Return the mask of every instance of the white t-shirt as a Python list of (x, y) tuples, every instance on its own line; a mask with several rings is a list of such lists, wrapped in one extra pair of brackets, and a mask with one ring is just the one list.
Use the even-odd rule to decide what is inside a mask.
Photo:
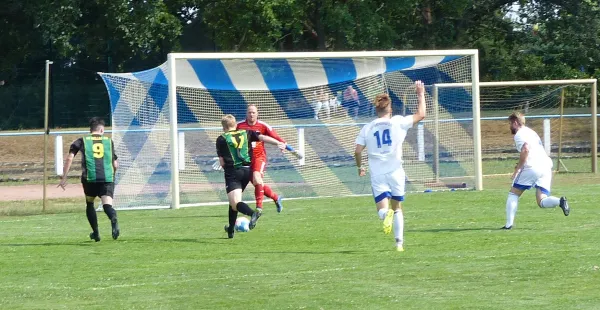
[(524, 144), (527, 143), (528, 144), (529, 152), (528, 156), (524, 165), (524, 167), (531, 168), (531, 167), (552, 169), (553, 164), (551, 158), (547, 155), (541, 140), (537, 133), (533, 130), (526, 126), (522, 126), (517, 132), (514, 137), (514, 139), (517, 151), (520, 152)]
[(356, 144), (366, 146), (368, 154), (369, 167), (371, 176), (383, 175), (394, 171), (402, 167), (402, 145), (405, 139), (407, 132), (413, 125), (413, 115), (405, 117), (401, 116), (395, 116), (391, 118), (378, 118), (363, 127), (356, 139)]

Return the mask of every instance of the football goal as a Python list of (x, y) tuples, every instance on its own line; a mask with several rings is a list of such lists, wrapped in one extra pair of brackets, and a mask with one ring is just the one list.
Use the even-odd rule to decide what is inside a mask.
[[(212, 169), (216, 139), (222, 132), (220, 121), (223, 114), (233, 114), (238, 121), (244, 121), (247, 105), (257, 105), (260, 120), (269, 124), (294, 148), (305, 155), (301, 161), (292, 155), (267, 146), (268, 163), (264, 182), (286, 198), (332, 197), (371, 194), (369, 175), (359, 178), (353, 159), (355, 139), (362, 126), (376, 117), (371, 101), (379, 92), (391, 95), (394, 114), (410, 115), (417, 109), (414, 81), (421, 80), (425, 83), (428, 114), (426, 121), (410, 130), (403, 147), (404, 166), (407, 174), (407, 191), (466, 189), (482, 189), (482, 174), (479, 95), (478, 60), (477, 50), (429, 51), (318, 52), (302, 53), (172, 53), (161, 66), (146, 71), (127, 73), (101, 73), (110, 97), (112, 115), (113, 137), (120, 164), (116, 176), (115, 205), (120, 208), (167, 208), (227, 202), (223, 173)], [(243, 199), (253, 201), (253, 190), (250, 184)], [(438, 85), (457, 85), (452, 91)]]
[[(481, 135), (482, 145), (482, 163), (484, 175), (511, 174), (519, 156), (515, 148), (513, 138), (509, 131), (507, 116), (514, 111), (521, 111), (526, 116), (526, 125), (538, 132), (547, 153), (554, 161), (554, 170), (560, 172), (568, 172), (597, 173), (597, 138), (598, 134), (597, 119), (597, 79), (575, 79), (573, 80), (554, 80), (487, 82), (480, 82)], [(446, 97), (453, 98), (457, 92), (463, 92), (463, 88), (469, 88), (471, 84), (435, 84), (433, 92), (435, 101), (445, 102)], [(435, 161), (443, 163), (449, 158), (436, 146), (433, 151)], [(436, 128), (434, 136), (438, 137), (443, 145), (443, 141), (454, 138)], [(443, 176), (443, 171), (435, 174)]]

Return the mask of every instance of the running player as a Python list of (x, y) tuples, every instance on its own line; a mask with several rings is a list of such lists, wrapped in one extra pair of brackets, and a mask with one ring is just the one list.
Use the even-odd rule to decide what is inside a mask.
[[(420, 81), (416, 81), (415, 85), (418, 99), (418, 108), (415, 114), (408, 116), (392, 116), (391, 100), (388, 94), (381, 94), (377, 96), (374, 103), (377, 112), (378, 118), (363, 127), (356, 140), (355, 158), (358, 169), (358, 173), (361, 177), (366, 175), (366, 170), (362, 165), (361, 153), (367, 147), (372, 189), (379, 217), (383, 221), (383, 229), (386, 234), (390, 233), (393, 227), (397, 251), (404, 251), (403, 244), (404, 217), (401, 203), (404, 199), (405, 189), (405, 174), (402, 164), (402, 145), (405, 139), (408, 129), (425, 118), (426, 110), (424, 91), (424, 84)], [(392, 209), (388, 209), (390, 197)]]
[(100, 197), (104, 211), (110, 220), (112, 229), (112, 236), (115, 240), (119, 237), (120, 233), (116, 210), (112, 207), (113, 199), (114, 185), (115, 175), (118, 164), (113, 142), (111, 138), (104, 136), (104, 122), (101, 118), (95, 117), (90, 120), (90, 135), (85, 136), (74, 141), (70, 147), (69, 154), (66, 159), (62, 178), (58, 186), (65, 189), (67, 182), (67, 176), (75, 156), (80, 150), (82, 154), (82, 173), (81, 180), (86, 198), (86, 213), (88, 221), (93, 231), (89, 237), (97, 242), (101, 240), (99, 232), (96, 211), (94, 205), (94, 201), (96, 197)]
[(550, 157), (546, 153), (540, 138), (536, 132), (525, 125), (525, 119), (524, 115), (518, 112), (514, 112), (508, 117), (511, 133), (514, 135), (514, 139), (517, 151), (520, 152), (520, 159), (516, 166), (512, 177), (513, 183), (506, 202), (506, 224), (501, 229), (512, 229), (520, 197), (525, 190), (530, 189), (533, 185), (536, 189), (536, 199), (537, 203), (540, 208), (554, 208), (559, 205), (565, 216), (569, 216), (570, 210), (566, 197), (557, 198), (559, 197), (550, 196), (553, 163)]
[(252, 130), (236, 130), (236, 121), (234, 115), (225, 115), (221, 121), (224, 133), (216, 139), (216, 148), (220, 164), (224, 171), (226, 185), (226, 189), (229, 203), (229, 224), (224, 226), (229, 238), (233, 238), (235, 222), (237, 218), (238, 211), (251, 217), (249, 228), (254, 230), (257, 220), (261, 215), (261, 211), (253, 211), (246, 203), (242, 201), (242, 194), (250, 180), (251, 176), (251, 171), (250, 166), (253, 161), (253, 144), (265, 142), (278, 146), (281, 150), (285, 150), (286, 144), (275, 139)]

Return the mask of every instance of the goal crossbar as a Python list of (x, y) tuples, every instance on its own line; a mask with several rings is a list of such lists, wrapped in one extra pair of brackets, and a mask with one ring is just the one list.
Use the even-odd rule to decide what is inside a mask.
[(249, 53), (171, 53), (167, 55), (173, 60), (180, 59), (288, 59), (311, 58), (348, 58), (381, 57), (394, 57), (417, 56), (469, 56), (478, 55), (478, 50), (474, 49), (459, 49), (455, 50), (426, 50), (404, 51), (374, 51), (352, 52), (271, 52)]

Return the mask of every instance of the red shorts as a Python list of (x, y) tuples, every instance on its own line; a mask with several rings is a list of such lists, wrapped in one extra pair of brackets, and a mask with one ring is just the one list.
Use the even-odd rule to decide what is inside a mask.
[(266, 164), (267, 162), (266, 158), (253, 158), (251, 163), (251, 167), (250, 167), (252, 172), (256, 171), (260, 172), (261, 176), (264, 176), (264, 172), (266, 168)]

